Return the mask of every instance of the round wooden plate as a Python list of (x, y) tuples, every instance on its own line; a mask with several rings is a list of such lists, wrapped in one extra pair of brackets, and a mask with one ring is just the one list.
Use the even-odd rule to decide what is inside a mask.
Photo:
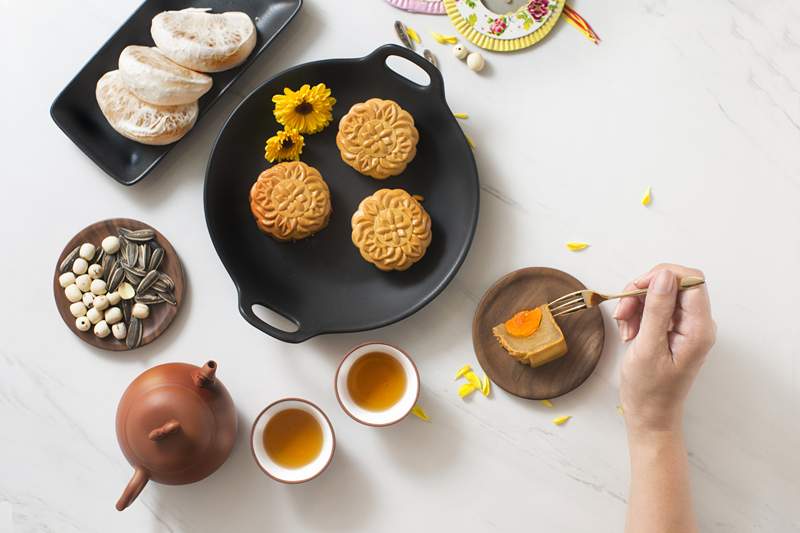
[(132, 230), (153, 229), (155, 233), (155, 241), (166, 251), (159, 271), (169, 275), (175, 282), (174, 296), (177, 302), (175, 306), (165, 303), (150, 306), (150, 316), (143, 321), (144, 330), (140, 347), (150, 343), (162, 334), (168, 327), (176, 315), (182, 303), (185, 285), (183, 273), (179, 258), (171, 243), (158, 231), (145, 223), (133, 219), (117, 218), (97, 222), (83, 229), (70, 240), (61, 253), (55, 266), (53, 283), (55, 302), (61, 316), (68, 328), (84, 341), (99, 348), (115, 351), (128, 350), (124, 340), (117, 340), (111, 335), (103, 339), (95, 336), (92, 330), (81, 332), (75, 327), (75, 319), (69, 311), (70, 303), (58, 281), (59, 274), (58, 267), (66, 256), (77, 246), (83, 243), (91, 243), (98, 247), (103, 239), (110, 235), (117, 235), (120, 226)]
[(479, 363), (492, 381), (506, 391), (520, 397), (530, 399), (548, 399), (563, 395), (575, 389), (587, 379), (597, 365), (603, 349), (605, 335), (602, 315), (598, 308), (589, 309), (556, 319), (566, 338), (569, 353), (554, 361), (536, 368), (519, 363), (502, 348), (491, 332), (493, 327), (509, 318), (518, 311), (539, 306), (570, 292), (586, 288), (582, 283), (567, 273), (549, 268), (531, 267), (514, 271), (497, 281), (486, 293), (477, 307), (473, 322), (473, 344)]

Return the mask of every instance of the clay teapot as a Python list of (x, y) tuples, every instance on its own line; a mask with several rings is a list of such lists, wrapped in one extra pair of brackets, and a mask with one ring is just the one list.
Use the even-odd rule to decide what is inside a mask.
[(116, 429), (118, 442), (127, 460), (135, 469), (133, 476), (116, 505), (116, 509), (120, 511), (128, 507), (139, 494), (149, 480), (172, 485), (193, 483), (207, 477), (226, 461), (233, 447), (237, 432), (237, 417), (232, 399), (224, 385), (215, 378), (217, 364), (209, 360), (202, 368), (181, 362), (158, 365), (142, 373), (129, 385), (119, 403), (116, 418)]

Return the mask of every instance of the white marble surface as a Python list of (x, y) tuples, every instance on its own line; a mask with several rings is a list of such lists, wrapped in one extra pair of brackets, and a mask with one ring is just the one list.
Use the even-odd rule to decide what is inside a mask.
[[(496, 391), (491, 399), (459, 400), (451, 374), (464, 363), (474, 363), (469, 327), (477, 299), (496, 278), (520, 266), (545, 265), (568, 270), (593, 288), (614, 290), (658, 261), (671, 260), (706, 270), (720, 337), (688, 403), (687, 434), (696, 505), (703, 531), (800, 531), (800, 370), (797, 329), (800, 209), (800, 6), (792, 0), (574, 2), (605, 40), (597, 48), (564, 23), (540, 46), (509, 57), (486, 53), (489, 69), (476, 77), (427, 35), (430, 30), (453, 34), (445, 18), (406, 15), (376, 0), (308, 0), (294, 23), (148, 179), (132, 189), (119, 186), (93, 165), (50, 121), (48, 107), (61, 88), (138, 4), (138, 0), (2, 2), (2, 184), (2, 302), (0, 317), (0, 529), (26, 532), (221, 531), (620, 531), (624, 521), (628, 471), (623, 421), (616, 411), (621, 346), (609, 325), (604, 357), (591, 380), (550, 409)], [(318, 338), (299, 346), (280, 344), (251, 327), (237, 314), (234, 289), (210, 243), (202, 212), (202, 181), (211, 143), (231, 109), (260, 82), (288, 66), (309, 60), (362, 55), (393, 37), (392, 22), (399, 18), (413, 26), (440, 58), (451, 108), (471, 114), (463, 126), (475, 140), (483, 190), (480, 223), (470, 255), (454, 282), (437, 300), (410, 319), (377, 332)], [(153, 223), (171, 239), (185, 262), (191, 291), (174, 326), (156, 343), (130, 354), (103, 353), (82, 343), (63, 326), (52, 301), (51, 276), (56, 255), (70, 235), (91, 221), (126, 215)], [(234, 394), (241, 420), (240, 438), (229, 461), (206, 481), (185, 487), (148, 486), (132, 508), (118, 514), (112, 507), (132, 471), (117, 448), (113, 424), (117, 400), (131, 378), (154, 364), (176, 360), (200, 362), (213, 356), (220, 364), (219, 375)], [(422, 403), (433, 419), (429, 425), (413, 419), (380, 432), (354, 424), (337, 406), (331, 386), (334, 368), (345, 348), (374, 337), (398, 343), (415, 356), (423, 377)], [(330, 415), (340, 440), (335, 462), (321, 478), (303, 486), (281, 486), (261, 474), (251, 458), (245, 433), (255, 415), (271, 400), (291, 394), (313, 399)], [(587, 240), (593, 247), (579, 255), (564, 250), (564, 241)], [(654, 187), (654, 204), (646, 209), (638, 201), (646, 186)], [(551, 425), (554, 414), (574, 415), (565, 427)]]

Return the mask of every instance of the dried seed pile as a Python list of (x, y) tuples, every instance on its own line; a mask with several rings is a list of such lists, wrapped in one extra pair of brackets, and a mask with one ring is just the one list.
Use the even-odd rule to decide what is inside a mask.
[(70, 312), (76, 319), (76, 328), (82, 332), (91, 329), (98, 338), (106, 338), (111, 334), (117, 340), (124, 341), (128, 349), (133, 349), (141, 345), (143, 336), (143, 321), (149, 317), (150, 310), (149, 306), (164, 303), (177, 306), (174, 280), (159, 270), (165, 256), (165, 251), (155, 240), (155, 232), (151, 229), (132, 230), (125, 228), (119, 228), (118, 234), (106, 236), (99, 247), (89, 243), (83, 243), (71, 251), (59, 265), (59, 282), (70, 304)]

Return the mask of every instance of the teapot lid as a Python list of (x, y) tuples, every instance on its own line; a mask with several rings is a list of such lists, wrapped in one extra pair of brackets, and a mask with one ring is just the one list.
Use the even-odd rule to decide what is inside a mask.
[(182, 363), (173, 363), (157, 366), (140, 375), (129, 387), (120, 403), (117, 418), (117, 437), (130, 463), (142, 467), (152, 474), (175, 474), (190, 467), (209, 460), (209, 456), (216, 453), (214, 442), (220, 429), (213, 408), (213, 400), (216, 395), (214, 379), (216, 364), (211, 360), (202, 368)]

